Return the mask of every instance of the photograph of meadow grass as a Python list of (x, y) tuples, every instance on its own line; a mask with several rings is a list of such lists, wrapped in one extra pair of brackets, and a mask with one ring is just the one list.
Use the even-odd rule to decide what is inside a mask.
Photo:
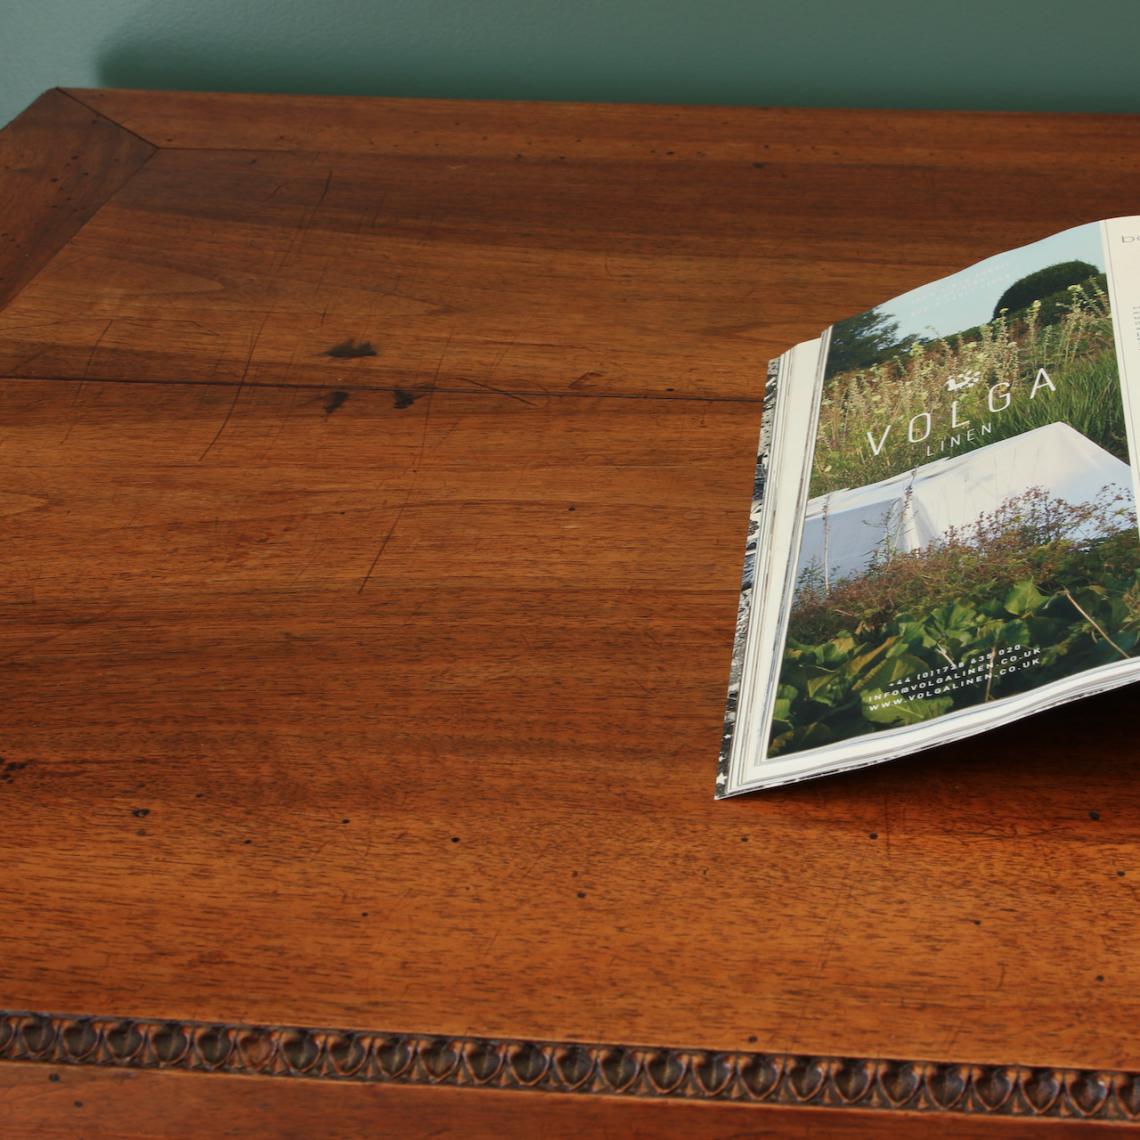
[[(993, 433), (962, 442), (959, 453), (1055, 422), (1064, 422), (1127, 463), (1129, 459), (1109, 303), (1102, 275), (1093, 275), (1064, 289), (1064, 298), (1050, 298), (1050, 305), (1036, 299), (1017, 314), (1003, 310), (990, 322), (950, 337), (912, 342), (879, 362), (828, 375), (821, 404), (810, 490), (812, 497), (841, 488), (867, 485), (916, 465), (916, 454), (904, 428), (911, 418), (935, 408), (946, 408), (951, 393), (958, 404), (957, 422), (992, 423)], [(994, 414), (987, 405), (991, 387), (1004, 382), (1012, 392), (1031, 388), (1043, 367), (1056, 390), (1038, 399), (1011, 399), (1008, 408)], [(877, 443), (886, 424), (896, 425), (876, 454), (868, 435)]]
[[(774, 757), (920, 721), (1020, 692), (1140, 653), (1140, 539), (1130, 484), (1107, 487), (1090, 501), (1071, 502), (1050, 487), (1033, 486), (915, 550), (897, 550), (884, 540), (861, 571), (834, 579), (812, 566), (800, 573), (789, 621), (768, 754)], [(1130, 463), (1106, 281), (1094, 263), (1047, 264), (996, 296), (991, 318), (952, 334), (900, 337), (889, 312), (872, 311), (835, 328), (825, 378), (810, 486), (812, 499), (896, 477), (933, 461), (924, 450), (950, 433), (956, 455), (1057, 423), (1066, 423), (1113, 457)], [(915, 416), (921, 428), (941, 422), (919, 448), (906, 428)], [(953, 429), (950, 424), (990, 425), (986, 434)]]

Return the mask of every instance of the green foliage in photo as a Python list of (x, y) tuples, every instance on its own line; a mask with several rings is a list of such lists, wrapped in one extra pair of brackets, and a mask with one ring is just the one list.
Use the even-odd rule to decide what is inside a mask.
[[(1092, 503), (1071, 505), (1037, 489), (1011, 499), (963, 531), (952, 531), (924, 551), (891, 555), (860, 576), (826, 590), (807, 573), (796, 595), (780, 676), (769, 754), (775, 756), (907, 724), (1016, 693), (1093, 667), (1133, 656), (1140, 648), (1140, 546), (1131, 496), (1104, 496)], [(962, 677), (962, 662), (976, 662), (965, 682), (947, 692), (917, 686), (900, 699), (899, 689), (924, 675)], [(1022, 662), (1030, 646), (1039, 650), (1031, 665), (1003, 671), (1003, 660)]]

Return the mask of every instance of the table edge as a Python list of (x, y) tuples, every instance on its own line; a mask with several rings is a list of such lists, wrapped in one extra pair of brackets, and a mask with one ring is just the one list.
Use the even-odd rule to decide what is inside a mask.
[(694, 1048), (380, 1031), (0, 1010), (0, 1061), (426, 1086), (576, 1094), (796, 1107), (931, 1113), (988, 1118), (1057, 1119), (1128, 1123), (1140, 1121), (1140, 1070), (1106, 1070), (944, 1060), (824, 1056), (764, 1051), (719, 1051)]
[[(0, 1010), (0, 1061), (522, 1091), (898, 1112), (1119, 1122), (1140, 1122), (1140, 1069), (1108, 1070), (942, 1060), (789, 1054), (777, 1051), (718, 1051), (684, 1047), (446, 1035)], [(119, 94), (111, 90), (61, 88), (46, 92), (37, 103), (44, 114), (82, 109), (100, 117), (124, 145), (119, 165), (103, 174), (41, 252), (10, 284), (3, 305), (163, 146), (140, 135), (98, 106), (95, 96)], [(835, 109), (732, 108), (747, 113), (921, 116), (956, 115), (983, 118), (1136, 120), (1133, 115)], [(450, 100), (398, 100), (402, 102), (451, 106)], [(18, 118), (5, 129), (13, 134), (27, 126)], [(326, 96), (330, 103), (356, 101), (353, 97)], [(689, 108), (653, 107), (657, 114)], [(569, 111), (590, 104), (558, 104)], [(368, 98), (376, 106), (397, 101)], [(162, 92), (173, 101), (182, 93)]]
[[(0, 126), (0, 161), (0, 182), (0, 200), (25, 200), (28, 229), (0, 248), (0, 309), (7, 307), (97, 212), (148, 162), (158, 149), (127, 128), (55, 87), (44, 92), (6, 125)], [(45, 148), (36, 144), (39, 133), (54, 131), (61, 145)], [(22, 149), (34, 156), (32, 167), (9, 160)]]
[[(379, 123), (389, 114), (410, 112), (424, 116), (424, 126), (460, 113), (466, 118), (508, 113), (529, 122), (536, 115), (565, 125), (587, 116), (598, 116), (616, 123), (635, 120), (655, 132), (670, 135), (678, 118), (697, 119), (711, 127), (731, 124), (746, 142), (747, 128), (790, 122), (811, 134), (823, 127), (878, 121), (903, 125), (930, 122), (1023, 127), (1029, 124), (1083, 126), (1096, 124), (1134, 127), (1140, 113), (1124, 111), (1031, 111), (1025, 110), (726, 103), (721, 104), (567, 100), (559, 99), (464, 98), (294, 92), (61, 86), (58, 91), (159, 149), (195, 150), (229, 149), (225, 116), (187, 131), (178, 116), (206, 101), (239, 109), (244, 128), (251, 128), (257, 116), (272, 115), (287, 106), (317, 114), (321, 124), (334, 123), (345, 113), (362, 112)], [(292, 133), (278, 134), (276, 126), (258, 133), (256, 149), (296, 151), (298, 144)], [(327, 149), (318, 141), (314, 149)]]

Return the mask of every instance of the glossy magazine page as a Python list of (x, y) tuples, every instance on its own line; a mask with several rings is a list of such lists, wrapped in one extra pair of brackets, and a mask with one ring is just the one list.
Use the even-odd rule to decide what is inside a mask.
[(1112, 296), (1127, 294), (1140, 250), (1129, 249), (1130, 219), (1084, 225), (991, 259), (835, 325), (825, 339), (812, 393), (799, 376), (800, 394), (815, 404), (793, 549), (786, 552), (780, 591), (766, 591), (762, 606), (779, 605), (779, 633), (766, 661), (752, 661), (753, 724), (747, 751), (717, 794), (787, 782), (908, 752), (1131, 677), (1140, 667), (1140, 568), (1130, 405), (1121, 370), (1134, 315), (1129, 307), (1124, 336)]

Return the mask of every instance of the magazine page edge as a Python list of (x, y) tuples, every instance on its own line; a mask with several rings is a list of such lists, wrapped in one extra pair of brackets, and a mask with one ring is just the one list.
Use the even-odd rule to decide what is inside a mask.
[(732, 794), (731, 763), (738, 739), (739, 701), (745, 669), (747, 641), (751, 627), (752, 607), (760, 533), (765, 515), (768, 469), (774, 439), (776, 403), (780, 389), (780, 374), (789, 353), (784, 353), (768, 362), (763, 399), (757, 455), (753, 479), (753, 490), (746, 537), (736, 621), (716, 778), (716, 799), (725, 798)]

